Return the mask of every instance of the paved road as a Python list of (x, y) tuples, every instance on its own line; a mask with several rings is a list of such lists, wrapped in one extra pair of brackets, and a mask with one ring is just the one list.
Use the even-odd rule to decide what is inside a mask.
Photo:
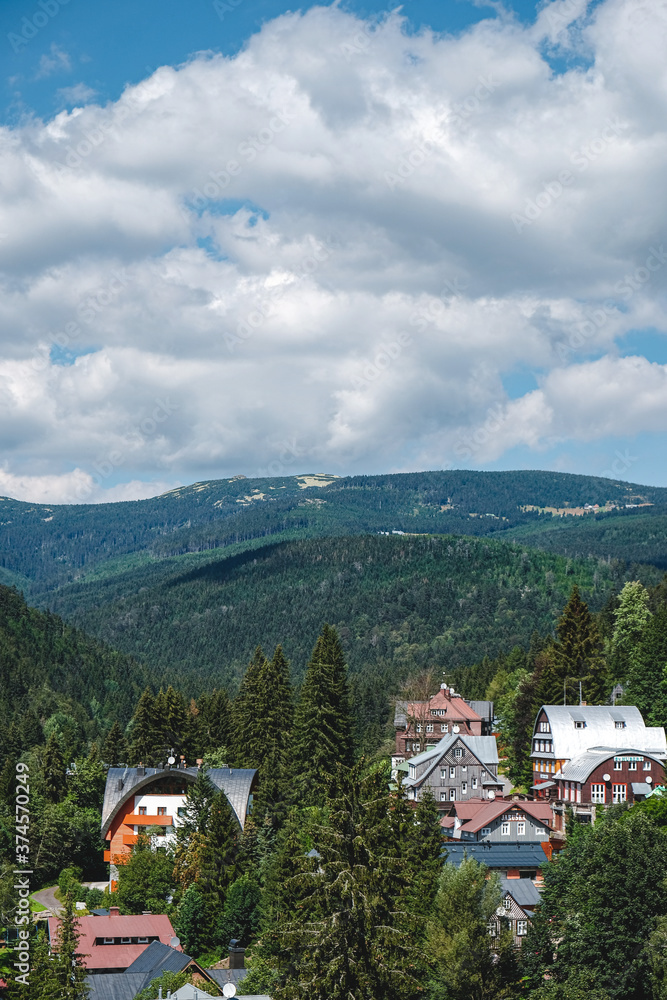
[[(57, 886), (48, 888), (37, 891), (33, 895), (34, 899), (43, 905), (47, 907), (51, 915), (57, 915), (62, 911), (62, 906), (55, 896), (55, 890)], [(39, 916), (48, 916), (48, 914), (40, 911)]]

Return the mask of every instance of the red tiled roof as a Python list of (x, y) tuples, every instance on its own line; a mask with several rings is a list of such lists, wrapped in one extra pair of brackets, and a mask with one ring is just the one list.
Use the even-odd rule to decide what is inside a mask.
[[(79, 941), (79, 953), (82, 957), (86, 969), (123, 969), (129, 967), (148, 946), (148, 943), (110, 945), (95, 945), (95, 938), (130, 937), (158, 937), (163, 944), (170, 945), (175, 932), (168, 916), (156, 914), (134, 915), (84, 916), (78, 918), (80, 936)], [(55, 942), (60, 921), (53, 917), (48, 919), (49, 935), (50, 941)], [(179, 944), (176, 950), (183, 951)]]
[(452, 698), (446, 695), (442, 688), (427, 702), (408, 703), (407, 716), (418, 716), (418, 706), (423, 709), (430, 708), (444, 709), (445, 715), (439, 718), (452, 719), (466, 719), (470, 721), (481, 721), (481, 717), (467, 704), (461, 696)]
[[(474, 802), (456, 803), (456, 814), (463, 822), (462, 827), (468, 832), (476, 832), (506, 812), (524, 812), (548, 828), (552, 827), (552, 813), (551, 806), (547, 803), (521, 801), (515, 802), (505, 799), (498, 799), (491, 801), (478, 800)], [(441, 826), (446, 826), (441, 820)]]

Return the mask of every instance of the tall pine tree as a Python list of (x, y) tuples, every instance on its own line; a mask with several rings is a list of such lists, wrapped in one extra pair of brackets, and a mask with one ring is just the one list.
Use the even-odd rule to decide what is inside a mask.
[(131, 725), (130, 763), (134, 766), (140, 763), (147, 765), (153, 765), (156, 761), (160, 751), (161, 738), (156, 719), (156, 701), (149, 688), (146, 688), (141, 696), (136, 708)]
[(64, 796), (66, 788), (66, 780), (65, 765), (56, 732), (52, 732), (45, 749), (43, 763), (42, 774), (44, 785), (44, 794), (48, 803), (59, 803)]
[(115, 720), (105, 739), (102, 749), (102, 760), (110, 767), (117, 767), (127, 763), (128, 759), (128, 751), (127, 742), (119, 723)]
[(293, 746), (293, 785), (300, 805), (315, 805), (323, 803), (331, 774), (338, 765), (350, 766), (353, 758), (353, 725), (345, 659), (336, 630), (328, 625), (324, 625), (316, 644), (307, 669), (295, 715)]
[(602, 652), (601, 638), (594, 619), (575, 584), (557, 626), (558, 642), (554, 644), (551, 661), (545, 670), (543, 679), (545, 704), (561, 704), (565, 698), (569, 704), (579, 700), (579, 681), (582, 689), (582, 698), (589, 704), (603, 704), (607, 702), (611, 688), (608, 670)]
[(275, 830), (284, 819), (291, 779), (289, 768), (288, 749), (291, 744), (293, 713), (293, 703), (289, 672), (289, 665), (279, 644), (271, 660), (265, 660), (260, 675), (260, 688), (257, 704), (258, 715), (264, 724), (263, 741), (258, 753), (259, 762), (258, 791), (253, 808), (253, 818), (257, 824), (267, 821)]
[(258, 710), (262, 697), (262, 678), (266, 669), (266, 658), (262, 649), (259, 645), (247, 668), (234, 704), (233, 713), (234, 729), (233, 752), (234, 760), (237, 767), (258, 768), (261, 764), (264, 735), (264, 723)]

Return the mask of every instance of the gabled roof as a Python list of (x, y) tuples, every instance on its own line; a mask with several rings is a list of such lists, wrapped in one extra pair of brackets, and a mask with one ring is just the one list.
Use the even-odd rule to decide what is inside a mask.
[[(137, 794), (157, 779), (163, 778), (180, 779), (186, 785), (193, 785), (198, 773), (198, 768), (141, 768), (109, 768), (107, 776), (102, 814), (102, 836), (105, 837), (113, 820), (130, 798)], [(245, 823), (249, 797), (257, 771), (252, 769), (209, 768), (206, 773), (215, 787), (224, 792), (242, 829)]]
[(494, 715), (494, 702), (486, 700), (470, 700), (466, 702), (481, 719), (493, 719)]
[(634, 747), (623, 746), (614, 748), (608, 747), (594, 747), (567, 762), (560, 771), (555, 774), (555, 778), (570, 781), (585, 782), (593, 771), (602, 763), (608, 760), (612, 761), (615, 756), (637, 755), (643, 757), (649, 757), (659, 766), (663, 766), (663, 760), (657, 756), (650, 754), (644, 750), (639, 750)]
[(511, 843), (505, 844), (483, 842), (461, 843), (446, 841), (447, 861), (455, 864), (460, 865), (464, 857), (473, 858), (493, 869), (503, 868), (527, 868), (534, 869), (543, 867), (548, 860), (541, 844), (525, 844)]
[(457, 802), (455, 813), (463, 822), (461, 829), (467, 832), (477, 832), (484, 827), (509, 812), (523, 812), (548, 829), (552, 827), (552, 811), (549, 803), (529, 802), (524, 801), (518, 802), (502, 799), (498, 799), (491, 801), (485, 801), (475, 806), (473, 812), (468, 809), (461, 810)]
[[(443, 687), (429, 699), (422, 701), (396, 700), (395, 709), (394, 726), (406, 728), (409, 716), (413, 718), (424, 716), (433, 708), (442, 710), (445, 714), (438, 717), (442, 720), (451, 721), (461, 720), (472, 721), (481, 721), (481, 717), (476, 710), (473, 703), (467, 702), (457, 693), (453, 697)], [(488, 716), (488, 706), (494, 707), (492, 702), (481, 702), (478, 704), (487, 706), (484, 716)]]
[[(634, 706), (579, 706), (547, 705), (541, 707), (538, 714), (545, 713), (549, 721), (555, 757), (574, 757), (596, 746), (613, 746), (621, 748), (637, 748), (660, 755), (667, 755), (667, 743), (664, 729), (657, 727), (646, 727), (638, 708)], [(625, 722), (625, 728), (616, 729), (616, 722)], [(534, 738), (543, 739), (545, 735), (534, 731)], [(575, 722), (585, 723), (582, 728), (575, 728)], [(550, 755), (541, 752), (537, 755), (542, 758)]]
[[(408, 764), (417, 766), (426, 763), (427, 765), (423, 773), (415, 778), (407, 777), (403, 782), (406, 787), (419, 787), (451, 748), (460, 743), (465, 746), (474, 757), (481, 763), (486, 766), (499, 764), (496, 740), (494, 736), (473, 736), (453, 733), (442, 738), (434, 748), (409, 759)], [(503, 781), (499, 778), (493, 780), (493, 785), (501, 785)]]
[(509, 893), (520, 907), (532, 907), (541, 905), (542, 899), (539, 889), (535, 885), (530, 879), (511, 879), (501, 878), (501, 888), (503, 895)]
[[(95, 938), (148, 937), (157, 936), (162, 944), (168, 945), (174, 936), (174, 930), (168, 916), (163, 914), (144, 914), (138, 915), (79, 916), (79, 952), (87, 969), (128, 969), (149, 946), (144, 943), (139, 944), (95, 945)], [(49, 917), (48, 922), (49, 938), (51, 942), (55, 941), (60, 920), (56, 917)]]
[(179, 972), (186, 968), (193, 960), (183, 952), (176, 949), (159, 941), (152, 941), (126, 970), (126, 974), (137, 973), (152, 973), (154, 978), (166, 971)]

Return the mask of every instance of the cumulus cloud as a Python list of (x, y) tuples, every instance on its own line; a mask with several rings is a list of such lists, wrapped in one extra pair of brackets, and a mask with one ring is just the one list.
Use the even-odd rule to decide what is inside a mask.
[[(1, 279), (0, 397), (8, 481), (35, 499), (75, 494), (80, 474), (101, 497), (121, 477), (125, 496), (140, 495), (145, 477), (167, 484), (194, 476), (305, 470), (364, 471), (491, 462), (519, 444), (538, 452), (556, 441), (589, 441), (608, 434), (638, 434), (661, 423), (662, 367), (619, 357), (616, 342), (633, 327), (665, 328), (667, 208), (664, 185), (667, 3), (607, 0), (593, 8), (559, 0), (544, 7), (531, 27), (501, 17), (479, 23), (457, 37), (409, 32), (398, 14), (368, 23), (336, 7), (286, 15), (266, 24), (233, 59), (204, 52), (180, 67), (162, 67), (106, 107), (91, 102), (93, 94), (46, 122), (32, 121), (0, 134)], [(502, 379), (520, 367), (537, 371), (539, 388), (510, 400)], [(555, 74), (548, 60), (571, 57), (573, 69)]]

